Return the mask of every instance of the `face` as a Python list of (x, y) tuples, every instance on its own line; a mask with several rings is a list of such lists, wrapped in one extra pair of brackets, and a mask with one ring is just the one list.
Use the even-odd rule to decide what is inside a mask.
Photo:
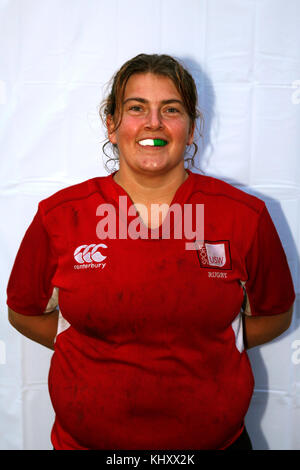
[(191, 124), (190, 119), (184, 107), (182, 98), (171, 79), (162, 75), (146, 74), (135, 74), (130, 77), (127, 83), (124, 94), (121, 123), (115, 131), (113, 119), (109, 116), (107, 121), (110, 141), (118, 146), (120, 165), (120, 172), (125, 166), (132, 171), (149, 174), (165, 173), (177, 166), (184, 168), (184, 155), (186, 146), (192, 144), (194, 128)]

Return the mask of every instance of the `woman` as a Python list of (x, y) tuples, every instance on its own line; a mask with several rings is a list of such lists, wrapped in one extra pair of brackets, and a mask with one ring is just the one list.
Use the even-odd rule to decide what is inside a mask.
[[(119, 170), (106, 177), (98, 177), (63, 190), (40, 203), (38, 211), (21, 244), (8, 285), (9, 321), (22, 334), (54, 350), (49, 375), (49, 390), (56, 416), (51, 440), (55, 449), (248, 449), (252, 446), (244, 428), (244, 420), (253, 392), (253, 376), (245, 349), (270, 341), (285, 331), (290, 324), (295, 293), (285, 255), (273, 224), (263, 202), (221, 181), (185, 170), (184, 160), (186, 147), (192, 144), (198, 115), (196, 87), (191, 75), (170, 56), (141, 54), (125, 63), (117, 73), (103, 111), (109, 139), (119, 159)], [(184, 233), (180, 238), (177, 231), (187, 207), (192, 207), (191, 218), (197, 205), (204, 208), (204, 240), (194, 237), (192, 250)], [(245, 346), (242, 340), (241, 309), (247, 297), (248, 303), (243, 316)], [(152, 211), (156, 204), (171, 208), (167, 212)], [(169, 232), (163, 230), (168, 222)]]

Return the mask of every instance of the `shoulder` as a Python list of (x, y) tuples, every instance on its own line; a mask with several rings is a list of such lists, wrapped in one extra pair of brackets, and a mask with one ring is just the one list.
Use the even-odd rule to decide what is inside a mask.
[(194, 195), (199, 194), (206, 202), (216, 204), (224, 207), (228, 207), (240, 209), (245, 209), (245, 211), (255, 213), (258, 215), (265, 209), (265, 202), (261, 199), (220, 179), (210, 176), (197, 174), (193, 173), (194, 184), (193, 189)]
[(103, 177), (97, 177), (72, 185), (62, 189), (47, 198), (42, 200), (39, 204), (39, 208), (45, 216), (57, 208), (70, 204), (73, 205), (78, 203), (79, 204), (83, 201), (87, 200), (94, 195), (100, 192), (106, 192), (105, 190), (109, 185), (110, 176)]

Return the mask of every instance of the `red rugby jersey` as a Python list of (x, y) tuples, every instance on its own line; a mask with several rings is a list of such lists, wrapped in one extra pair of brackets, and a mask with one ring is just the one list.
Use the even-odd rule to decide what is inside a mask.
[[(172, 202), (183, 209), (185, 204), (204, 204), (204, 244), (197, 250), (186, 250), (186, 238), (177, 238), (171, 217), (170, 239), (163, 238), (160, 232), (153, 237), (132, 239), (124, 236), (127, 226), (137, 220), (135, 215), (128, 216), (125, 209), (132, 204), (128, 195), (110, 176), (98, 177), (62, 190), (41, 202), (34, 218), (23, 239), (13, 267), (7, 290), (9, 308), (24, 315), (43, 315), (56, 287), (61, 317), (49, 374), (49, 390), (56, 417), (52, 432), (52, 444), (58, 449), (224, 449), (240, 435), (253, 391), (254, 382), (250, 364), (241, 340), (240, 313), (244, 297), (242, 282), (244, 282), (253, 315), (271, 315), (286, 312), (294, 301), (295, 293), (285, 254), (264, 202), (214, 178), (190, 173), (189, 177), (178, 189)], [(116, 239), (98, 238), (100, 225), (106, 216), (102, 204), (111, 204), (116, 214)]]

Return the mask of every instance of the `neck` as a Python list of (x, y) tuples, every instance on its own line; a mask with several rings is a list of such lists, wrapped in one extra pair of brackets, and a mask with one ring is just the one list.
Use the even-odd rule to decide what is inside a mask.
[(185, 169), (183, 164), (163, 174), (145, 174), (132, 172), (130, 168), (120, 166), (119, 171), (114, 176), (115, 182), (121, 186), (130, 196), (134, 204), (138, 203), (147, 205), (156, 203), (161, 204), (165, 203), (170, 204), (179, 186), (188, 178), (188, 174)]

